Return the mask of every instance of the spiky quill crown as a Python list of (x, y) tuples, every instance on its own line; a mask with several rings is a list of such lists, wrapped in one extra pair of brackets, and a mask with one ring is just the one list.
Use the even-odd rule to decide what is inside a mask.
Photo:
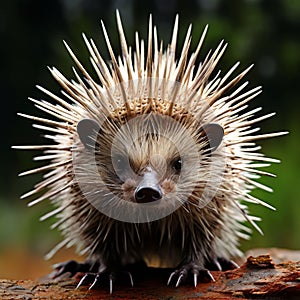
[[(94, 120), (99, 124), (109, 120), (121, 125), (138, 116), (151, 112), (170, 117), (178, 122), (190, 124), (188, 120), (197, 120), (198, 124), (219, 123), (225, 131), (222, 144), (223, 154), (226, 160), (226, 168), (222, 188), (231, 195), (231, 200), (238, 209), (235, 218), (237, 222), (242, 220), (241, 215), (249, 221), (260, 231), (255, 222), (258, 218), (248, 215), (240, 200), (251, 202), (274, 208), (249, 194), (255, 186), (271, 192), (271, 189), (253, 180), (258, 175), (273, 175), (259, 169), (279, 160), (266, 157), (258, 152), (260, 148), (255, 145), (255, 140), (278, 136), (284, 132), (252, 135), (260, 128), (250, 128), (253, 124), (273, 116), (274, 112), (258, 117), (254, 116), (261, 108), (246, 111), (248, 102), (261, 93), (261, 86), (244, 91), (249, 82), (245, 82), (232, 91), (231, 89), (239, 83), (253, 66), (230, 79), (240, 63), (235, 64), (222, 77), (219, 71), (213, 79), (211, 76), (224, 52), (227, 45), (222, 41), (214, 51), (210, 51), (201, 63), (196, 64), (207, 30), (206, 26), (194, 52), (189, 55), (191, 40), (191, 25), (188, 29), (178, 61), (176, 53), (178, 29), (178, 16), (176, 16), (171, 42), (164, 52), (162, 42), (159, 43), (157, 32), (150, 15), (147, 48), (136, 32), (135, 47), (134, 52), (127, 44), (118, 11), (117, 22), (122, 52), (121, 56), (117, 57), (112, 49), (107, 32), (102, 21), (102, 26), (106, 43), (110, 54), (111, 64), (107, 64), (99, 52), (93, 40), (82, 35), (91, 56), (91, 63), (98, 77), (95, 81), (65, 42), (65, 45), (80, 72), (73, 68), (76, 80), (69, 80), (55, 68), (50, 68), (50, 72), (62, 87), (63, 98), (40, 86), (37, 87), (57, 103), (29, 98), (40, 109), (56, 119), (36, 117), (24, 114), (19, 114), (38, 123), (33, 127), (50, 132), (45, 137), (53, 141), (53, 145), (23, 146), (16, 146), (20, 149), (43, 150), (45, 154), (34, 159), (39, 160), (51, 160), (47, 165), (19, 174), (24, 175), (47, 171), (43, 181), (37, 184), (33, 190), (23, 195), (22, 199), (46, 191), (28, 205), (33, 205), (50, 198), (58, 208), (45, 215), (42, 220), (57, 214), (61, 219), (53, 227), (59, 226), (66, 235), (71, 234), (63, 223), (67, 222), (66, 214), (61, 212), (68, 210), (69, 201), (75, 201), (80, 193), (72, 165), (74, 161), (74, 150), (78, 145), (78, 123), (84, 119)], [(65, 245), (74, 243), (71, 238), (67, 238), (55, 250)], [(87, 207), (88, 203), (82, 201), (80, 211)], [(73, 200), (69, 197), (70, 193), (74, 196)]]

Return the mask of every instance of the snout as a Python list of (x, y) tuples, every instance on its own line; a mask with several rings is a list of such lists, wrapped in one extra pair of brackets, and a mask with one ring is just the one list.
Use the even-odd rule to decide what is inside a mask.
[(155, 173), (151, 172), (146, 172), (148, 173), (145, 173), (142, 180), (135, 190), (134, 195), (135, 199), (137, 203), (148, 203), (160, 200), (162, 197), (162, 192), (160, 187), (157, 181)]

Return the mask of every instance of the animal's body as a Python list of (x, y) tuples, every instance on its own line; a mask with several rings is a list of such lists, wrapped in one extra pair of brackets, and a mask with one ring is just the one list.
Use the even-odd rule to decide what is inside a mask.
[(44, 92), (54, 99), (56, 105), (47, 101), (33, 100), (39, 108), (55, 116), (56, 120), (26, 116), (41, 124), (36, 127), (51, 132), (46, 136), (54, 141), (53, 145), (22, 147), (28, 149), (43, 149), (45, 154), (40, 159), (50, 159), (52, 163), (24, 174), (42, 171), (49, 171), (43, 181), (24, 197), (46, 190), (42, 196), (32, 201), (32, 205), (49, 197), (57, 208), (46, 216), (56, 215), (59, 219), (55, 225), (66, 237), (50, 255), (62, 247), (75, 245), (80, 253), (88, 256), (87, 262), (81, 264), (72, 262), (59, 265), (57, 275), (67, 271), (97, 272), (95, 284), (101, 274), (110, 274), (125, 269), (128, 264), (156, 261), (159, 265), (177, 268), (170, 276), (170, 283), (174, 280), (177, 286), (188, 274), (193, 274), (196, 286), (198, 274), (210, 277), (209, 269), (226, 269), (236, 266), (230, 259), (239, 255), (239, 239), (248, 237), (249, 229), (241, 223), (248, 220), (259, 230), (255, 222), (258, 218), (248, 215), (245, 201), (268, 205), (249, 194), (254, 187), (269, 189), (253, 180), (259, 175), (272, 175), (259, 169), (276, 160), (265, 157), (255, 144), (255, 140), (283, 134), (279, 133), (255, 135), (256, 129), (251, 125), (273, 115), (253, 117), (261, 109), (247, 110), (247, 103), (261, 92), (260, 86), (246, 91), (247, 82), (239, 84), (251, 67), (236, 76), (231, 75), (239, 65), (235, 64), (225, 75), (215, 74), (215, 68), (226, 47), (223, 42), (199, 64), (197, 58), (206, 33), (205, 30), (194, 53), (188, 54), (191, 39), (189, 30), (179, 57), (175, 55), (178, 26), (177, 18), (175, 24), (171, 42), (166, 51), (160, 46), (150, 18), (147, 50), (137, 35), (135, 50), (127, 46), (120, 19), (117, 14), (122, 53), (118, 59), (112, 50), (105, 28), (104, 32), (111, 58), (111, 66), (107, 65), (99, 53), (93, 41), (84, 37), (99, 81), (94, 80), (77, 59), (71, 50), (67, 47), (81, 73), (75, 71), (76, 81), (69, 81), (55, 67), (50, 70), (63, 89), (65, 98), (61, 98), (42, 88)]

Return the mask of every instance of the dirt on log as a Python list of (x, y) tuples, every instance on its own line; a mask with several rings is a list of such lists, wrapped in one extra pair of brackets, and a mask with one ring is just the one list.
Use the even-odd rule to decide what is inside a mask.
[(260, 299), (266, 298), (276, 299), (278, 296), (281, 299), (300, 299), (300, 261), (296, 262), (289, 261), (277, 264), (274, 263), (270, 255), (262, 255), (255, 257), (249, 256), (246, 263), (237, 269), (224, 272), (216, 271), (211, 272), (216, 281), (207, 283), (200, 282), (195, 289), (192, 285), (192, 281), (177, 288), (166, 285), (167, 279), (170, 273), (171, 269), (149, 268), (139, 270), (136, 274), (132, 274), (134, 279), (134, 287), (130, 286), (129, 280), (122, 279), (115, 281), (113, 295), (109, 294), (108, 283), (91, 290), (86, 286), (75, 289), (77, 283), (80, 277), (79, 273), (75, 279), (66, 279), (55, 282), (53, 281), (39, 282), (16, 280), (0, 280), (0, 299), (108, 299), (199, 299), (247, 299), (251, 298)]

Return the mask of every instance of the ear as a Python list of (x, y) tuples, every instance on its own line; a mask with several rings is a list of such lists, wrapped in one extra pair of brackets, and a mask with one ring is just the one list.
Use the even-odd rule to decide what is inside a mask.
[(90, 119), (83, 119), (78, 122), (77, 127), (77, 132), (79, 136), (80, 140), (85, 147), (86, 149), (91, 150), (95, 147), (92, 145), (94, 145), (96, 141), (95, 137), (101, 129), (99, 124), (94, 120)]
[(221, 143), (223, 139), (224, 133), (224, 129), (219, 124), (215, 123), (210, 123), (202, 126), (201, 129), (202, 133), (201, 134), (206, 140), (207, 138), (208, 143), (205, 149), (210, 149), (211, 152), (215, 151), (219, 146)]

